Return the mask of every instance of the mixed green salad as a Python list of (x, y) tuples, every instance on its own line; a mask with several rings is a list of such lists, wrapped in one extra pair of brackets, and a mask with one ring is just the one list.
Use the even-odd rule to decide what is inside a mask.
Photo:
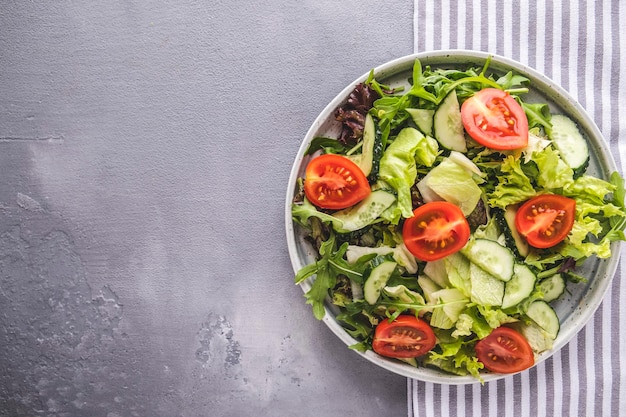
[(317, 259), (296, 273), (295, 283), (311, 280), (311, 288), (304, 294), (316, 318), (323, 319), (327, 299), (341, 311), (335, 318), (358, 343), (350, 347), (362, 351), (368, 350), (418, 366), (433, 366), (454, 374), (480, 376), (483, 371), (513, 373), (533, 366), (536, 355), (551, 348), (561, 324), (551, 303), (567, 291), (567, 286), (593, 279), (578, 272), (588, 257), (610, 258), (612, 241), (625, 240), (626, 213), (623, 180), (617, 172), (605, 180), (586, 173), (591, 158), (586, 140), (574, 121), (565, 115), (552, 114), (548, 104), (523, 101), (532, 86), (527, 78), (512, 72), (499, 76), (489, 71), (489, 58), (483, 67), (470, 67), (464, 70), (424, 67), (416, 60), (407, 87), (392, 87), (379, 83), (372, 72), (334, 113), (343, 128), (339, 137), (315, 137), (305, 154), (310, 157), (304, 178), (299, 178), (292, 206), (293, 219), (317, 253)]

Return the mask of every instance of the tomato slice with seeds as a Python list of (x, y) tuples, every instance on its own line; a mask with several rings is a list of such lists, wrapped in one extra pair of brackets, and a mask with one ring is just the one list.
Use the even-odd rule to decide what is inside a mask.
[(527, 201), (519, 207), (515, 219), (515, 226), (518, 232), (527, 240), (528, 244), (536, 248), (544, 249), (552, 247), (564, 240), (572, 229), (575, 218), (576, 203), (574, 199), (554, 194), (542, 194)]
[(458, 251), (466, 244), (470, 236), (470, 227), (460, 208), (452, 203), (441, 201), (433, 201), (420, 206), (413, 211), (413, 217), (406, 220), (403, 226), (403, 240), (408, 250), (417, 258), (424, 261), (435, 261)]
[(524, 111), (518, 102), (507, 92), (494, 88), (487, 88), (479, 91), (463, 103), (461, 107), (461, 116), (464, 127), (468, 134), (477, 142), (486, 147), (497, 150), (508, 150), (524, 148), (528, 143), (528, 120)]
[(492, 331), (490, 335), (481, 340), (476, 344), (475, 349), (478, 360), (490, 371), (500, 373), (513, 373), (521, 371), (534, 365), (534, 354), (527, 340), (518, 332), (511, 328), (505, 327), (498, 327)]
[(432, 349), (436, 343), (436, 337), (431, 327), (424, 321), (413, 316), (407, 315), (400, 315), (392, 322), (385, 320), (377, 325), (372, 343), (372, 347), (375, 352), (383, 356), (395, 358), (413, 358), (424, 355)]
[(349, 207), (359, 202), (369, 195), (371, 191), (367, 178), (358, 166), (348, 158), (334, 154), (324, 154), (311, 160), (307, 166), (305, 174), (304, 188), (305, 194), (309, 201), (320, 208), (333, 209), (341, 209)]

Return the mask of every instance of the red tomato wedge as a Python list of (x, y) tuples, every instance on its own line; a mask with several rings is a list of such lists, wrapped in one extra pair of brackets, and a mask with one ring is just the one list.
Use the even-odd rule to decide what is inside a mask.
[(519, 207), (515, 219), (515, 226), (518, 232), (527, 240), (528, 244), (536, 248), (549, 248), (559, 243), (565, 239), (573, 227), (575, 216), (576, 203), (573, 199), (559, 195), (551, 194), (544, 194), (535, 197), (527, 201)]
[(309, 201), (320, 208), (333, 209), (337, 210), (349, 207), (359, 202), (369, 195), (371, 191), (367, 178), (358, 166), (348, 158), (333, 154), (324, 154), (311, 160), (307, 166), (305, 175), (304, 187), (305, 195)]
[(372, 347), (375, 352), (383, 356), (397, 358), (413, 358), (424, 355), (434, 347), (436, 343), (436, 338), (434, 333), (430, 326), (424, 321), (413, 316), (405, 315), (401, 315), (391, 323), (386, 319), (376, 326)]
[(534, 355), (532, 349), (527, 341), (519, 332), (507, 327), (500, 327), (493, 330), (491, 334), (478, 342), (475, 347), (476, 354), (479, 361), (490, 371), (500, 373), (513, 373), (521, 371), (530, 367), (534, 364)]
[(460, 208), (452, 203), (441, 201), (433, 201), (420, 206), (413, 211), (413, 216), (405, 221), (402, 232), (404, 242), (408, 250), (417, 258), (424, 261), (434, 261), (456, 252), (465, 246), (470, 236), (470, 227)]
[(477, 142), (486, 147), (497, 150), (512, 150), (526, 147), (528, 143), (528, 122), (525, 112), (515, 99), (507, 92), (494, 88), (486, 88), (478, 92), (464, 102), (461, 107), (461, 116), (464, 127), (468, 134)]

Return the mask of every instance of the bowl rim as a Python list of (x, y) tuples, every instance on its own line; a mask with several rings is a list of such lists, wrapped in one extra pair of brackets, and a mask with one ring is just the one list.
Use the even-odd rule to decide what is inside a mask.
[[(568, 92), (545, 75), (526, 65), (511, 59), (496, 54), (473, 50), (452, 49), (414, 53), (393, 59), (374, 68), (373, 73), (380, 80), (409, 70), (417, 58), (425, 65), (458, 65), (461, 59), (472, 64), (483, 65), (487, 59), (492, 59), (489, 68), (501, 67), (530, 78), (538, 91), (550, 91), (552, 98), (560, 100), (559, 105), (566, 114), (573, 115), (576, 121), (586, 132), (602, 159), (601, 163), (606, 171), (615, 172), (617, 168), (606, 140), (593, 120), (578, 101)], [(370, 73), (370, 70), (357, 78), (337, 94), (323, 109), (309, 128), (301, 143), (291, 169), (286, 193), (285, 208), (285, 226), (289, 254), (294, 273), (303, 267), (297, 248), (295, 230), (291, 214), (291, 204), (295, 191), (296, 180), (300, 174), (305, 151), (315, 134), (334, 111), (346, 98), (356, 85), (366, 80)], [(623, 241), (618, 241), (611, 244), (612, 255), (606, 262), (604, 274), (594, 287), (591, 299), (586, 303), (584, 313), (569, 319), (573, 320), (572, 325), (561, 330), (551, 349), (540, 354), (531, 369), (543, 362), (564, 346), (583, 329), (586, 324), (594, 315), (610, 286), (618, 265)], [(360, 352), (354, 351), (371, 362), (387, 370), (403, 376), (427, 382), (452, 385), (480, 383), (477, 379), (471, 376), (460, 376), (425, 367), (414, 367), (396, 360), (382, 357), (372, 351)], [(325, 314), (322, 320), (336, 336), (348, 346), (359, 342), (348, 334), (334, 318), (333, 312), (325, 305)], [(515, 374), (482, 373), (484, 383), (515, 375)], [(310, 282), (306, 281), (300, 284), (304, 293), (310, 288)]]

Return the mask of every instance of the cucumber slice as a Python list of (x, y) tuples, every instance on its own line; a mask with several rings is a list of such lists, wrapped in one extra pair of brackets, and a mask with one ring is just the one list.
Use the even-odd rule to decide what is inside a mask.
[(580, 173), (586, 169), (589, 161), (589, 151), (587, 142), (581, 133), (574, 121), (563, 115), (553, 115), (551, 118), (552, 130), (551, 128), (550, 136), (554, 145), (559, 152), (564, 162), (577, 173)]
[(484, 306), (500, 306), (503, 300), (505, 289), (505, 283), (490, 274), (476, 264), (470, 263), (471, 301)]
[(472, 263), (477, 265), (485, 271), (502, 281), (507, 282), (512, 278), (514, 270), (515, 257), (511, 250), (495, 241), (487, 239), (474, 239), (469, 242), (461, 251)]
[(526, 311), (526, 315), (547, 333), (553, 340), (557, 337), (560, 327), (559, 319), (554, 310), (548, 303), (542, 300), (538, 300), (531, 303)]
[(460, 106), (458, 100), (455, 90), (452, 90), (441, 103), (435, 112), (433, 120), (435, 139), (446, 149), (462, 152), (466, 152), (467, 148), (461, 116)]
[(434, 110), (428, 109), (407, 108), (406, 110), (419, 130), (426, 135), (430, 136), (432, 135)]
[(515, 246), (520, 256), (524, 258), (528, 255), (530, 251), (529, 246), (525, 239), (520, 235), (515, 226), (515, 219), (517, 211), (517, 205), (508, 205), (504, 211), (504, 215), (503, 215), (509, 230), (511, 238), (513, 239)]
[(506, 283), (504, 295), (502, 303), (502, 308), (504, 309), (515, 306), (531, 294), (534, 288), (536, 280), (536, 276), (527, 266), (520, 264), (515, 264), (513, 277)]
[(372, 116), (368, 113), (367, 113), (364, 126), (363, 135), (363, 142), (361, 150), (361, 157), (359, 162), (359, 166), (366, 177), (370, 174), (372, 169), (374, 145), (376, 136), (376, 125)]
[(539, 283), (538, 288), (543, 294), (542, 299), (546, 302), (550, 302), (560, 297), (564, 293), (566, 285), (564, 279), (561, 274), (556, 274), (552, 276), (543, 280)]
[(534, 352), (539, 353), (552, 349), (554, 340), (550, 337), (549, 337), (545, 331), (533, 322), (528, 322), (517, 326), (518, 331), (525, 337)]
[(384, 261), (372, 269), (370, 274), (364, 283), (363, 292), (365, 301), (372, 305), (376, 303), (383, 289), (386, 285), (397, 265), (394, 261)]
[(377, 190), (370, 193), (371, 194), (355, 206), (336, 212), (331, 216), (339, 221), (333, 223), (333, 228), (340, 233), (346, 233), (358, 230), (372, 223), (389, 207), (395, 202), (396, 198), (393, 194), (383, 190)]

